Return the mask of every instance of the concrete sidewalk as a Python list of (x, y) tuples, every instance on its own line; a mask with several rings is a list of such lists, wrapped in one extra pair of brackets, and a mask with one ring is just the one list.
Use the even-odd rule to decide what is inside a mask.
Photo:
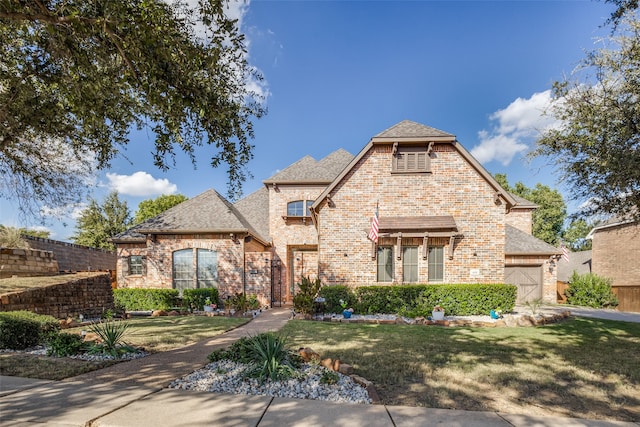
[(202, 426), (298, 426), (302, 427), (329, 426), (389, 426), (404, 427), (423, 426), (568, 427), (640, 426), (636, 423), (597, 421), (571, 418), (515, 415), (511, 414), (393, 406), (345, 404), (321, 401), (210, 393), (167, 389), (167, 385), (173, 380), (200, 368), (207, 363), (207, 355), (215, 349), (224, 347), (241, 337), (280, 328), (287, 322), (290, 313), (288, 309), (273, 309), (265, 312), (249, 323), (213, 339), (173, 351), (156, 354), (62, 381), (48, 381), (11, 377), (0, 377), (0, 426), (22, 427), (39, 425), (57, 427), (70, 426), (113, 427)]

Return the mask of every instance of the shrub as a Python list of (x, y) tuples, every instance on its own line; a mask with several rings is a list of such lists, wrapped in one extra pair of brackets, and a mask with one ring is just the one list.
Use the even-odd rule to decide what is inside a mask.
[(301, 283), (298, 284), (299, 292), (293, 297), (294, 311), (306, 314), (313, 314), (313, 307), (314, 299), (317, 297), (322, 285), (319, 278), (312, 281), (309, 277), (302, 277)]
[(82, 336), (76, 334), (66, 333), (59, 333), (50, 338), (48, 342), (48, 346), (47, 355), (59, 357), (64, 357), (80, 353), (87, 349), (87, 345), (83, 341)]
[(590, 273), (579, 275), (575, 271), (569, 280), (569, 286), (565, 293), (568, 303), (571, 304), (596, 308), (610, 307), (614, 307), (618, 305), (618, 301), (616, 296), (611, 289), (611, 279), (606, 278)]
[(37, 314), (27, 311), (14, 311), (10, 312), (0, 312), (0, 348), (19, 350), (43, 344), (53, 335), (59, 331), (60, 327), (59, 321), (51, 316)]
[(177, 289), (151, 289), (129, 288), (120, 288), (113, 291), (114, 299), (116, 306), (128, 311), (153, 310), (166, 310), (177, 305), (179, 293)]
[(202, 288), (198, 289), (183, 289), (182, 306), (191, 311), (196, 310), (202, 310), (208, 298), (213, 304), (220, 305), (219, 298), (219, 293), (217, 288)]
[(108, 354), (115, 358), (119, 358), (121, 354), (132, 351), (134, 350), (122, 341), (130, 325), (130, 324), (126, 322), (109, 320), (105, 322), (96, 323), (91, 326), (91, 332), (95, 333), (100, 338), (102, 342), (94, 346), (93, 351), (96, 352)]
[(275, 380), (288, 378), (292, 376), (301, 364), (301, 360), (299, 356), (286, 348), (286, 339), (272, 332), (258, 334), (251, 337), (244, 337), (234, 342), (228, 350), (217, 350), (213, 352), (207, 357), (210, 362), (222, 360), (230, 360), (235, 362), (248, 364), (252, 366), (248, 371), (248, 375), (257, 378), (262, 381), (269, 379)]
[(323, 286), (319, 292), (319, 296), (325, 298), (325, 311), (331, 313), (339, 313), (343, 311), (340, 303), (341, 300), (347, 303), (347, 307), (352, 307), (356, 300), (354, 294), (349, 287), (342, 285), (331, 285), (329, 286)]

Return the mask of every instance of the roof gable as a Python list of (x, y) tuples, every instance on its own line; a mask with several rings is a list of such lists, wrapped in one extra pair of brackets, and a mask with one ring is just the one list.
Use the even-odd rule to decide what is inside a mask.
[(475, 158), (456, 140), (455, 136), (431, 127), (407, 120), (405, 120), (380, 133), (371, 139), (367, 145), (356, 155), (315, 201), (312, 206), (312, 210), (317, 210), (323, 200), (328, 197), (331, 193), (373, 146), (377, 144), (392, 144), (400, 140), (409, 143), (447, 143), (452, 145), (457, 151), (487, 182), (496, 192), (496, 197), (499, 197), (506, 202), (509, 208), (517, 204), (515, 200)]
[(442, 137), (448, 137), (455, 138), (455, 136), (440, 130), (418, 123), (408, 120), (404, 120), (399, 123), (377, 134), (374, 138), (419, 138)]
[(278, 172), (263, 182), (266, 184), (275, 183), (321, 183), (328, 184), (340, 173), (353, 157), (350, 153), (343, 149), (339, 149), (319, 161), (308, 155), (299, 160), (286, 168)]

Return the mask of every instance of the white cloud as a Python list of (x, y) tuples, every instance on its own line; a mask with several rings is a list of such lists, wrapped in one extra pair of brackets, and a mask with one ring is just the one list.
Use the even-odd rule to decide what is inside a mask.
[(115, 190), (120, 194), (134, 196), (145, 197), (155, 195), (172, 194), (177, 192), (177, 186), (166, 179), (156, 179), (151, 175), (143, 171), (139, 171), (129, 175), (120, 175), (113, 173), (107, 173), (106, 176), (109, 181), (108, 186), (111, 190)]
[(551, 90), (535, 93), (528, 99), (518, 98), (505, 108), (494, 113), (489, 117), (494, 125), (490, 131), (483, 130), (478, 133), (480, 143), (471, 149), (471, 154), (479, 161), (483, 163), (495, 160), (506, 166), (512, 161), (515, 156), (524, 152), (529, 148), (529, 143), (542, 131), (558, 124), (553, 116), (544, 113), (548, 111), (551, 101)]

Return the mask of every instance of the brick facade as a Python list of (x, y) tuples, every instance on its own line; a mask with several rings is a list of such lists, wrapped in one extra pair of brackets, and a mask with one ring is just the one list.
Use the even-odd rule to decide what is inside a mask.
[(535, 209), (529, 208), (523, 209), (511, 209), (505, 217), (506, 224), (510, 225), (528, 234), (532, 234), (532, 214)]
[(640, 264), (638, 260), (640, 256), (640, 223), (635, 222), (621, 224), (596, 230), (593, 234), (592, 247), (592, 271), (601, 276), (612, 278), (614, 287), (627, 286), (640, 286)]
[[(452, 215), (460, 232), (465, 237), (456, 240), (452, 259), (444, 255), (444, 283), (479, 283), (502, 282), (504, 278), (505, 205), (495, 203), (495, 190), (450, 144), (440, 144), (435, 146), (431, 162), (431, 174), (392, 174), (392, 147), (388, 145), (374, 145), (332, 191), (330, 207), (325, 200), (320, 208), (318, 220), (319, 248), (319, 273), (323, 282), (329, 284), (346, 284), (352, 286), (378, 284), (376, 276), (376, 260), (372, 258), (372, 243), (367, 239), (371, 218), (378, 204), (380, 218), (387, 217)], [(395, 252), (393, 283), (402, 283), (402, 263)], [(418, 262), (419, 282), (427, 283), (427, 260), (419, 256)], [(449, 254), (449, 239), (429, 239), (429, 245), (445, 246), (445, 254)], [(422, 239), (407, 239), (402, 244), (418, 246), (418, 253), (422, 254)], [(380, 245), (396, 245), (396, 239), (381, 239)]]
[[(217, 252), (217, 267), (218, 281), (217, 286), (221, 300), (244, 291), (249, 295), (256, 294), (263, 305), (270, 305), (270, 272), (268, 268), (271, 258), (270, 252), (256, 242), (246, 242), (242, 235), (231, 238), (230, 234), (189, 234), (177, 235), (156, 235), (142, 243), (119, 243), (117, 255), (118, 287), (127, 288), (173, 288), (173, 255), (175, 251), (186, 249), (205, 249)], [(129, 275), (129, 259), (131, 255), (143, 255), (144, 275)], [(193, 263), (193, 270), (196, 271), (197, 257), (194, 252)], [(195, 277), (192, 287), (196, 287)], [(243, 260), (246, 266), (243, 272)]]

